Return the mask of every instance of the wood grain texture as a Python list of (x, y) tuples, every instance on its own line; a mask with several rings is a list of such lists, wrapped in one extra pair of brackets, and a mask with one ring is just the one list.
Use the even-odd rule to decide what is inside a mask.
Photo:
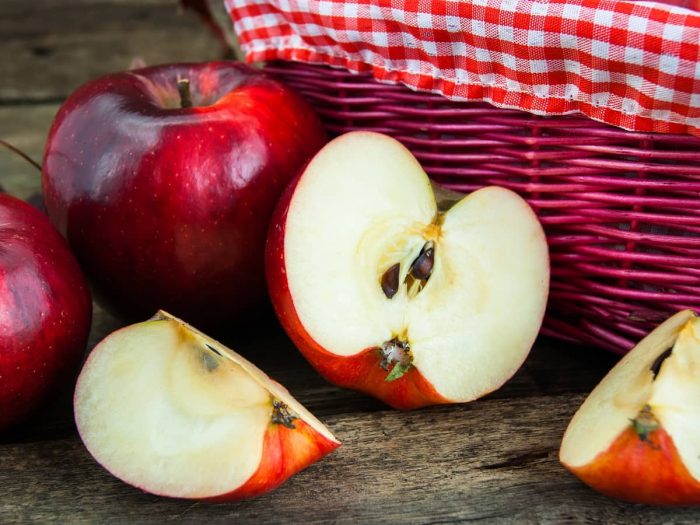
[[(53, 102), (49, 104), (0, 106), (0, 138), (15, 146), (31, 157), (36, 162), (41, 163), (44, 145), (52, 120), (59, 106)], [(34, 167), (12, 152), (0, 147), (0, 181), (6, 192), (26, 200), (40, 189), (41, 175)]]
[(404, 413), (392, 411), (332, 415), (324, 419), (345, 444), (325, 460), (310, 467), (276, 491), (254, 500), (231, 504), (212, 505), (165, 499), (141, 493), (110, 476), (90, 458), (76, 437), (0, 447), (0, 482), (4, 488), (0, 511), (3, 523), (27, 522), (50, 523), (75, 523), (118, 522), (157, 523), (182, 519), (187, 522), (334, 523), (443, 523), (473, 521), (493, 523), (652, 523), (656, 522), (697, 523), (698, 511), (649, 508), (616, 502), (590, 492), (557, 463), (558, 441), (570, 416), (583, 398), (579, 395), (564, 395), (488, 401), (466, 405), (436, 408)]
[[(699, 510), (650, 508), (608, 500), (586, 488), (557, 463), (557, 450), (565, 425), (587, 393), (617, 360), (601, 351), (541, 338), (521, 370), (500, 390), (471, 404), (431, 408), (412, 412), (393, 412), (374, 399), (326, 384), (300, 356), (269, 312), (245, 332), (224, 334), (222, 341), (244, 354), (287, 387), (304, 404), (327, 424), (345, 444), (337, 451), (292, 479), (278, 490), (253, 501), (216, 505), (164, 499), (145, 494), (116, 480), (92, 460), (78, 438), (72, 420), (71, 400), (74, 377), (44, 408), (23, 426), (0, 435), (0, 524), (23, 523), (445, 523), (477, 521), (487, 523), (700, 523)], [(216, 58), (219, 46), (193, 15), (178, 14), (174, 0), (3, 0), (0, 4), (0, 64), (0, 137), (17, 145), (39, 161), (49, 126), (61, 100), (76, 86), (98, 74), (126, 68), (133, 56), (143, 56), (148, 63)], [(39, 174), (29, 165), (0, 149), (0, 184), (17, 196), (27, 198), (39, 189)], [(96, 307), (89, 348), (122, 323)]]
[(50, 0), (3, 0), (0, 9), (0, 34), (2, 38), (0, 49), (0, 64), (4, 65), (0, 79), (0, 103), (50, 101), (57, 101), (64, 98), (79, 85), (92, 78), (106, 73), (127, 69), (133, 57), (141, 57), (150, 65), (169, 62), (193, 61), (218, 58), (222, 51), (219, 43), (202, 25), (195, 14), (178, 9), (176, 0), (125, 1), (73, 0), (62, 1)]
[[(259, 320), (258, 326), (219, 337), (221, 341), (248, 358), (272, 377), (288, 388), (293, 395), (316, 415), (322, 418), (335, 415), (353, 413), (373, 413), (387, 410), (386, 405), (372, 398), (356, 392), (336, 387), (323, 380), (304, 359), (287, 337), (272, 314), (270, 311)], [(521, 399), (536, 396), (589, 392), (615, 362), (615, 356), (589, 348), (576, 346), (566, 349), (559, 342), (543, 338), (535, 346), (525, 364), (507, 384), (484, 399), (491, 400)], [(0, 436), (0, 444), (37, 441), (57, 437), (66, 438), (76, 431), (72, 421), (70, 384), (41, 412), (21, 427)], [(92, 329), (86, 354), (106, 335), (123, 325), (95, 304)]]

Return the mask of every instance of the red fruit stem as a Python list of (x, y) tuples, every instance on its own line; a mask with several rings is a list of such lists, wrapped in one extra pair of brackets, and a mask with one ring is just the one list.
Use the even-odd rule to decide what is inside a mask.
[(181, 108), (188, 108), (192, 107), (191, 91), (189, 79), (178, 79), (177, 83), (180, 97), (180, 102)]
[(41, 172), (43, 167), (39, 164), (18, 148), (7, 142), (1, 139), (0, 140), (0, 145), (1, 145), (17, 154)]

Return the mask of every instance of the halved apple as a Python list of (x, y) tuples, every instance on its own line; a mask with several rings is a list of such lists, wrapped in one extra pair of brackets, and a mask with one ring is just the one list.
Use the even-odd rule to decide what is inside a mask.
[(411, 153), (392, 137), (370, 132), (351, 132), (332, 141), (320, 151), (282, 197), (272, 222), (266, 253), (266, 272), (273, 305), (284, 328), (311, 364), (332, 383), (369, 393), (397, 408), (412, 408), (430, 404), (469, 401), (496, 389), (515, 373), (526, 357), (539, 330), (544, 313), (549, 283), (549, 260), (546, 240), (539, 221), (527, 203), (512, 191), (489, 186), (464, 197), (441, 191), (436, 195), (426, 174)]
[(74, 398), (75, 417), (79, 433), (90, 454), (116, 477), (148, 492), (169, 497), (228, 500), (257, 496), (274, 488), (293, 475), (341, 445), (329, 431), (282, 387), (241, 356), (165, 312), (159, 312), (154, 319), (118, 330), (99, 343), (91, 353), (79, 377)]
[(647, 336), (615, 366), (592, 392), (575, 414), (564, 435), (560, 451), (560, 460), (565, 467), (594, 489), (608, 496), (634, 502), (663, 505), (700, 505), (700, 320), (693, 311), (685, 310), (671, 317)]

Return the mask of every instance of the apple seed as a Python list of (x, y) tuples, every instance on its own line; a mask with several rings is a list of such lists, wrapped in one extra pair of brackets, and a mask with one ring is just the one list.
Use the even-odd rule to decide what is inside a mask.
[(272, 423), (280, 424), (290, 429), (294, 429), (296, 428), (293, 422), (297, 417), (291, 412), (286, 404), (276, 399), (273, 399), (273, 412), (271, 418)]
[(410, 269), (410, 274), (416, 279), (422, 281), (427, 281), (429, 278), (432, 272), (434, 264), (434, 243), (431, 241), (426, 242), (417, 258), (413, 262)]
[(657, 376), (664, 361), (671, 355), (673, 349), (674, 348), (670, 347), (660, 354), (651, 365), (650, 369), (654, 376), (654, 381)]
[(390, 299), (397, 293), (399, 286), (400, 263), (396, 263), (387, 270), (384, 273), (381, 278), (381, 288), (387, 298)]

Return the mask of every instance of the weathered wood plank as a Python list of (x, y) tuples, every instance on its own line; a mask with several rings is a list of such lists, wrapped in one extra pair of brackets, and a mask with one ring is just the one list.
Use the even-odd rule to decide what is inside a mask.
[[(403, 413), (392, 411), (367, 396), (333, 387), (320, 378), (294, 348), (271, 315), (261, 319), (262, 326), (224, 336), (223, 341), (247, 356), (278, 380), (334, 430), (345, 446), (299, 475), (278, 490), (257, 500), (231, 504), (211, 505), (163, 499), (141, 493), (110, 476), (91, 459), (75, 434), (71, 411), (71, 383), (25, 426), (0, 436), (0, 523), (93, 523), (114, 522), (161, 523), (168, 520), (215, 523), (246, 522), (279, 523), (442, 523), (476, 521), (492, 523), (700, 523), (700, 511), (648, 508), (611, 501), (587, 489), (557, 464), (557, 450), (565, 425), (585, 395), (617, 359), (604, 352), (545, 339), (539, 340), (521, 371), (501, 389), (479, 402)], [(8, 140), (40, 161), (45, 137), (59, 102), (81, 83), (100, 74), (126, 68), (133, 56), (141, 56), (149, 63), (216, 58), (221, 48), (194, 15), (178, 13), (175, 0), (3, 0), (0, 4), (0, 64), (0, 138)], [(39, 174), (22, 160), (0, 150), (0, 183), (11, 193), (26, 199), (39, 188)], [(97, 308), (89, 348), (122, 323)]]
[[(0, 106), (0, 138), (15, 146), (27, 154), (35, 161), (41, 163), (44, 145), (52, 120), (58, 108), (58, 104)], [(0, 184), (4, 187), (5, 191), (18, 197), (26, 199), (40, 189), (40, 173), (23, 159), (10, 151), (0, 147)]]
[(55, 101), (64, 98), (79, 85), (92, 78), (110, 72), (126, 69), (134, 56), (142, 57), (147, 64), (214, 59), (221, 56), (221, 47), (195, 14), (178, 9), (176, 0), (126, 1), (34, 0), (29, 2), (22, 0), (3, 0), (0, 10), (0, 33), (2, 40), (0, 59), (3, 69), (0, 79), (0, 102), (27, 101)]
[(4, 493), (0, 501), (0, 522), (77, 523), (118, 522), (160, 523), (173, 519), (213, 523), (247, 520), (263, 523), (440, 523), (475, 521), (494, 523), (652, 523), (656, 522), (699, 523), (700, 510), (647, 508), (611, 501), (590, 491), (560, 466), (557, 460), (558, 443), (566, 424), (583, 396), (565, 395), (504, 400), (493, 399), (474, 404), (403, 412), (388, 411), (333, 415), (324, 419), (345, 444), (331, 456), (300, 474), (272, 494), (241, 503), (213, 505), (171, 500), (147, 495), (112, 478), (91, 459), (77, 438), (27, 444), (0, 446), (0, 482)]
[[(287, 337), (272, 314), (268, 314), (260, 319), (260, 326), (224, 335), (222, 341), (243, 354), (290, 390), (304, 405), (321, 418), (342, 414), (382, 412), (387, 409), (384, 404), (366, 395), (333, 386), (323, 380), (304, 359)], [(506, 385), (488, 396), (487, 400), (505, 400), (571, 393), (588, 393), (615, 361), (615, 357), (603, 352), (576, 346), (565, 348), (559, 342), (544, 338), (537, 343), (523, 367)], [(47, 406), (24, 425), (0, 436), (0, 443), (17, 443), (69, 437), (75, 431), (72, 419), (71, 394), (74, 381), (70, 380)], [(123, 324), (96, 305), (88, 351), (109, 333)]]

